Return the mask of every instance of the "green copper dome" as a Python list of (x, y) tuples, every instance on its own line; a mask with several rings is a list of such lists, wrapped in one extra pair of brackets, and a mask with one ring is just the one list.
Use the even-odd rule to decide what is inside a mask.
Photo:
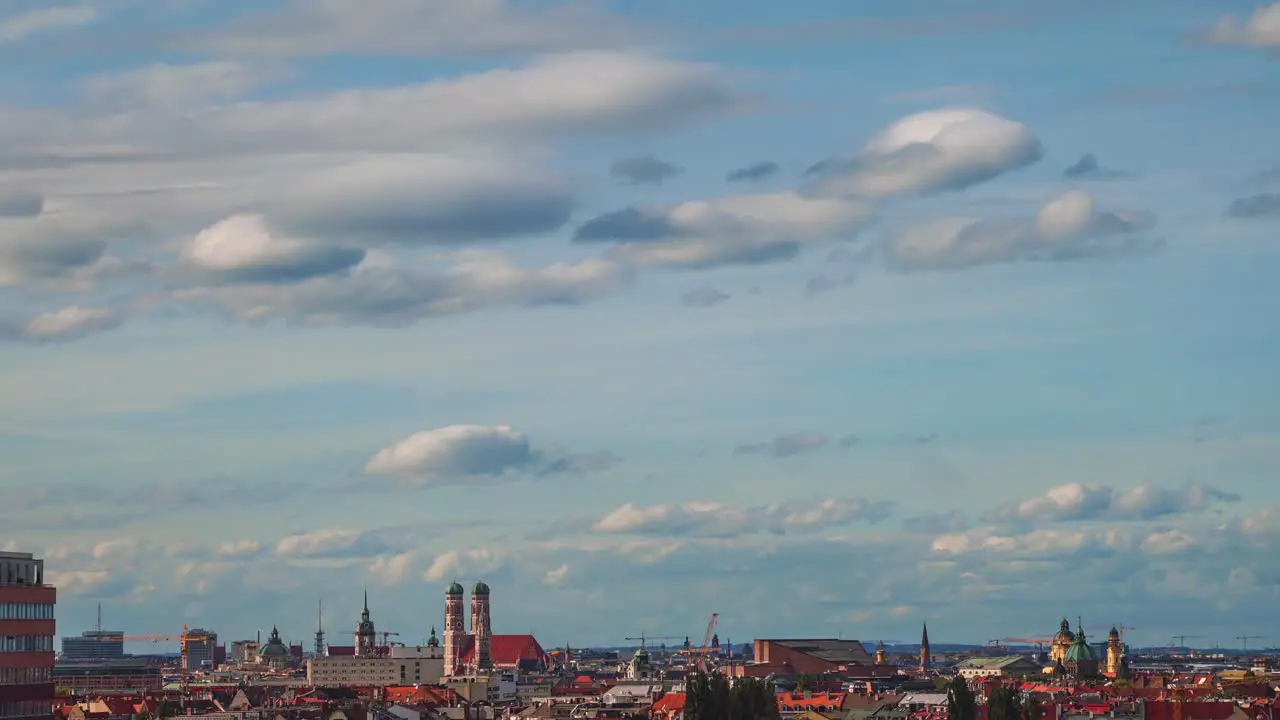
[(446, 591), (446, 595), (463, 595), (465, 591), (463, 587), (459, 583), (455, 581), (449, 585)]
[(472, 592), (473, 595), (477, 595), (486, 596), (490, 594), (490, 588), (485, 582), (479, 581), (474, 586)]
[(1096, 653), (1092, 647), (1087, 644), (1083, 629), (1079, 628), (1075, 634), (1074, 642), (1065, 654), (1064, 661), (1068, 663), (1095, 662), (1097, 661)]

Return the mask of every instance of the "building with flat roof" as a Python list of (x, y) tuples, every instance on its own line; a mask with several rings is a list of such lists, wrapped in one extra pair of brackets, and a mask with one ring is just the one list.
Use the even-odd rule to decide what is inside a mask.
[(154, 664), (143, 657), (101, 661), (60, 662), (53, 668), (52, 677), (57, 690), (73, 695), (122, 694), (136, 694), (161, 691), (164, 685), (161, 666)]
[(47, 720), (51, 718), (55, 695), (52, 672), (55, 661), (54, 653), (56, 589), (45, 584), (44, 561), (28, 553), (0, 552), (0, 718), (7, 720)]
[(95, 630), (83, 632), (80, 637), (63, 637), (61, 641), (62, 651), (59, 659), (63, 661), (94, 661), (120, 659), (124, 658), (124, 633), (120, 631), (111, 631)]

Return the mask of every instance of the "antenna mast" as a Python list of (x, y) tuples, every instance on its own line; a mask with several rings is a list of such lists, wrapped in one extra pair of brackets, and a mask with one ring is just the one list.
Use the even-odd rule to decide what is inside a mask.
[(315, 641), (314, 652), (315, 656), (319, 657), (324, 655), (325, 645), (325, 634), (323, 628), (323, 612), (322, 601), (318, 601), (318, 627), (315, 636)]

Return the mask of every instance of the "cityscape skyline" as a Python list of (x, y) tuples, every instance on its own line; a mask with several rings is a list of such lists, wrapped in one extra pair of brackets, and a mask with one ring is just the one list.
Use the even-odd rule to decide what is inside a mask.
[(261, 626), (309, 647), (318, 599), (333, 639), (354, 630), (366, 586), (377, 625), (415, 637), (443, 624), (444, 589), (453, 581), (492, 585), (494, 633), (533, 633), (549, 648), (649, 633), (698, 636), (713, 611), (735, 643), (766, 635), (910, 640), (926, 619), (940, 643), (1052, 634), (1061, 617), (1082, 618), (1089, 633), (1129, 624), (1131, 644), (1156, 646), (1184, 633), (1227, 646), (1242, 634), (1280, 637), (1269, 608), (1280, 593), (1280, 386), (1280, 338), (1265, 308), (1279, 306), (1280, 154), (1275, 145), (1277, 3), (1054, 0), (796, 2), (430, 2), (344, 3), (124, 0), (96, 3), (18, 0), (0, 9), (0, 63), (21, 69), (0, 84), (0, 549), (37, 553), (58, 593), (59, 634), (90, 630), (100, 601), (109, 627), (146, 635), (202, 625), (230, 641)]

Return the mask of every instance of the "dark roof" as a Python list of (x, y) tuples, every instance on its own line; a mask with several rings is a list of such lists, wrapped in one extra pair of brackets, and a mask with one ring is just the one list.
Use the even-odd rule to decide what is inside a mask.
[(764, 641), (798, 652), (801, 652), (831, 663), (840, 664), (870, 664), (874, 661), (863, 644), (857, 640), (825, 639), (768, 639)]

